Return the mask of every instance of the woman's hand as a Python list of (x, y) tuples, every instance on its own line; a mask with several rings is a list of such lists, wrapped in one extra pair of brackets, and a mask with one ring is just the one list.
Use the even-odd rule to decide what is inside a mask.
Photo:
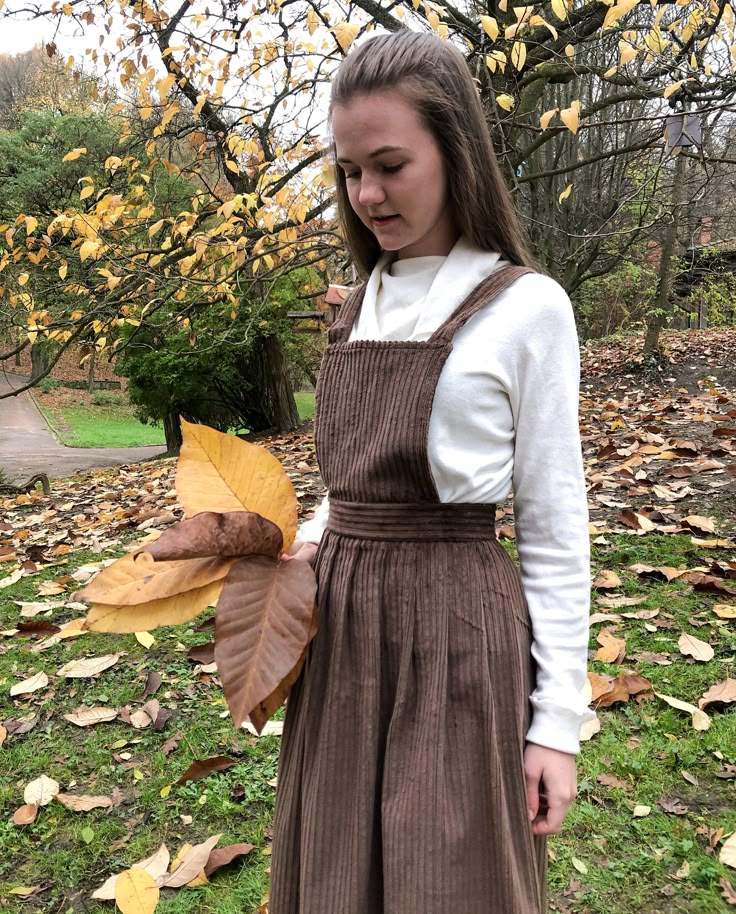
[(280, 556), (282, 560), (287, 561), (295, 558), (310, 563), (312, 566), (319, 546), (315, 543), (296, 540), (288, 551)]
[(569, 808), (577, 793), (576, 762), (575, 755), (528, 742), (524, 755), (527, 803), (533, 834), (539, 836), (553, 835), (559, 832)]

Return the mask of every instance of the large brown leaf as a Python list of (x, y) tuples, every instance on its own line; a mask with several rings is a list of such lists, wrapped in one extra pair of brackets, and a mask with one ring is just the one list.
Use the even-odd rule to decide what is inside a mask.
[(151, 555), (156, 562), (213, 557), (221, 558), (254, 555), (265, 555), (278, 558), (283, 548), (283, 536), (281, 530), (272, 522), (258, 514), (248, 511), (239, 511), (220, 513), (204, 511), (165, 530), (157, 541), (145, 547), (145, 551)]
[(78, 596), (92, 603), (116, 606), (121, 605), (132, 606), (167, 598), (203, 587), (213, 582), (225, 578), (234, 560), (228, 558), (210, 557), (169, 562), (155, 561), (148, 552), (142, 551), (125, 556), (101, 571), (83, 590), (79, 591)]
[(283, 533), (283, 547), (286, 552), (293, 543), (297, 524), (297, 500), (291, 481), (277, 458), (264, 448), (201, 425), (192, 424), (182, 420), (183, 443), (177, 466), (176, 484), (177, 496), (187, 515), (192, 516), (205, 511), (227, 512), (247, 510), (261, 515), (276, 524)]
[(260, 733), (266, 718), (257, 710), (279, 687), (284, 679), (292, 673), (302, 657), (313, 631), (313, 614), (316, 592), (316, 579), (310, 564), (296, 559), (286, 562), (259, 556), (240, 559), (227, 576), (216, 610), (216, 636), (215, 659), (233, 720), (239, 727), (248, 714), (254, 713), (259, 723), (252, 721)]

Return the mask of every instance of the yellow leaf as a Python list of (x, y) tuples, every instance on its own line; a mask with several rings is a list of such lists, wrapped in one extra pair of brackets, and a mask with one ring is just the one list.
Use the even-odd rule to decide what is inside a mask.
[(93, 604), (85, 621), (85, 629), (93, 631), (119, 633), (133, 633), (140, 630), (142, 623), (153, 629), (162, 625), (176, 625), (188, 622), (209, 606), (215, 604), (222, 589), (223, 579), (172, 597), (164, 598), (134, 605), (115, 605)]
[(495, 41), (499, 33), (499, 28), (496, 19), (490, 16), (481, 16), (480, 18), (483, 30), (488, 37), (493, 41)]
[(87, 153), (87, 147), (80, 147), (72, 150), (65, 155), (62, 160), (63, 162), (73, 161), (77, 159), (81, 156)]
[(518, 70), (522, 69), (526, 60), (527, 52), (525, 43), (521, 41), (515, 41), (512, 47), (510, 58), (513, 66)]
[(122, 914), (153, 914), (159, 901), (160, 891), (155, 879), (145, 869), (134, 867), (118, 875), (115, 885), (115, 901)]
[(552, 119), (559, 109), (556, 108), (551, 110), (544, 113), (540, 118), (540, 125), (541, 129), (546, 129), (549, 125)]
[(297, 502), (292, 483), (277, 459), (266, 449), (202, 425), (191, 424), (182, 419), (183, 443), (177, 468), (176, 481), (177, 496), (188, 517), (203, 511), (253, 511), (272, 521), (281, 529), (284, 538), (283, 551), (287, 552), (294, 540), (297, 518)]
[(236, 162), (229, 159), (225, 162), (227, 169), (236, 174), (239, 174), (239, 168)]
[(516, 102), (514, 98), (507, 94), (501, 94), (496, 97), (496, 101), (498, 105), (502, 108), (507, 111), (511, 111), (515, 106)]
[(561, 21), (567, 19), (567, 9), (564, 0), (552, 0), (552, 9), (555, 16)]
[(24, 286), (28, 282), (29, 278), (29, 274), (25, 272), (19, 275), (17, 281), (20, 286)]
[(88, 185), (81, 189), (80, 196), (80, 201), (85, 199), (93, 194), (95, 189), (93, 185)]
[(160, 797), (162, 798), (166, 798), (170, 793), (172, 786), (172, 784), (168, 784), (163, 787), (160, 792)]
[[(142, 551), (124, 556), (105, 568), (78, 593), (79, 597), (93, 603), (103, 603), (110, 606), (122, 604), (133, 606), (145, 604), (189, 592), (221, 580), (227, 575), (234, 559), (215, 557), (190, 559), (174, 561), (155, 561), (149, 552)], [(147, 628), (139, 622), (146, 617), (138, 615), (139, 624), (132, 631), (140, 631)]]
[(559, 202), (560, 204), (569, 197), (572, 192), (573, 187), (573, 183), (569, 183), (563, 191), (559, 196)]
[(88, 240), (83, 242), (79, 249), (80, 260), (83, 262), (89, 257), (96, 253), (101, 244), (96, 241)]
[(683, 79), (669, 85), (665, 89), (663, 93), (663, 98), (668, 98), (680, 88), (686, 81)]
[(313, 35), (316, 29), (318, 28), (320, 20), (314, 8), (310, 7), (307, 13), (306, 19), (307, 21), (307, 27), (310, 35)]
[(340, 46), (343, 50), (347, 50), (355, 39), (360, 29), (359, 25), (355, 23), (349, 23), (344, 21), (335, 25), (332, 30)]
[(620, 65), (623, 66), (636, 57), (638, 53), (638, 49), (629, 43), (621, 40), (619, 43)]
[(164, 224), (164, 220), (162, 219), (156, 222), (151, 226), (149, 227), (148, 232), (149, 237), (153, 237), (161, 228)]
[(138, 631), (140, 632), (135, 632), (135, 636), (139, 643), (147, 649), (155, 644), (155, 640), (154, 636), (147, 631)]
[(63, 280), (65, 279), (68, 271), (68, 266), (66, 262), (65, 262), (59, 267), (58, 271), (59, 277)]
[(27, 235), (33, 234), (38, 225), (38, 221), (35, 217), (31, 216), (26, 216), (25, 219), (26, 229)]
[(571, 44), (566, 45), (564, 50), (566, 55), (569, 59), (573, 59), (575, 55), (575, 47)]
[(563, 122), (568, 129), (575, 134), (577, 133), (579, 126), (579, 110), (575, 107), (571, 106), (571, 107), (564, 109), (560, 111), (560, 116)]

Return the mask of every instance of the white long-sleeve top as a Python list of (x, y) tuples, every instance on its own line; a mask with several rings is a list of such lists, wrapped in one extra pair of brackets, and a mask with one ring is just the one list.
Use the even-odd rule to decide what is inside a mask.
[[(586, 677), (590, 592), (588, 512), (578, 422), (579, 350), (572, 308), (568, 296), (555, 280), (540, 274), (525, 274), (475, 315), (453, 336), (453, 347), (438, 381), (429, 424), (429, 461), (441, 502), (503, 503), (513, 485), (516, 536), (523, 587), (532, 623), (532, 652), (537, 664), (537, 683), (531, 698), (533, 714), (527, 741), (571, 753), (579, 752), (579, 724), (594, 717), (581, 691)], [(349, 340), (427, 340), (477, 284), (506, 263), (498, 254), (475, 249), (462, 237), (447, 257), (421, 257), (398, 261), (385, 253), (370, 276), (363, 304)], [(329, 517), (329, 493), (310, 520), (301, 525), (297, 539), (319, 543)]]

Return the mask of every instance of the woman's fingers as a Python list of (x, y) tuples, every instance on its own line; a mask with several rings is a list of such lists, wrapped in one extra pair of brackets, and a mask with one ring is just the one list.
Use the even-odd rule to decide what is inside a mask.
[(532, 822), (533, 834), (541, 836), (555, 834), (559, 832), (571, 804), (577, 792), (576, 779), (575, 756), (566, 753), (529, 743), (525, 752), (525, 771), (527, 804)]

